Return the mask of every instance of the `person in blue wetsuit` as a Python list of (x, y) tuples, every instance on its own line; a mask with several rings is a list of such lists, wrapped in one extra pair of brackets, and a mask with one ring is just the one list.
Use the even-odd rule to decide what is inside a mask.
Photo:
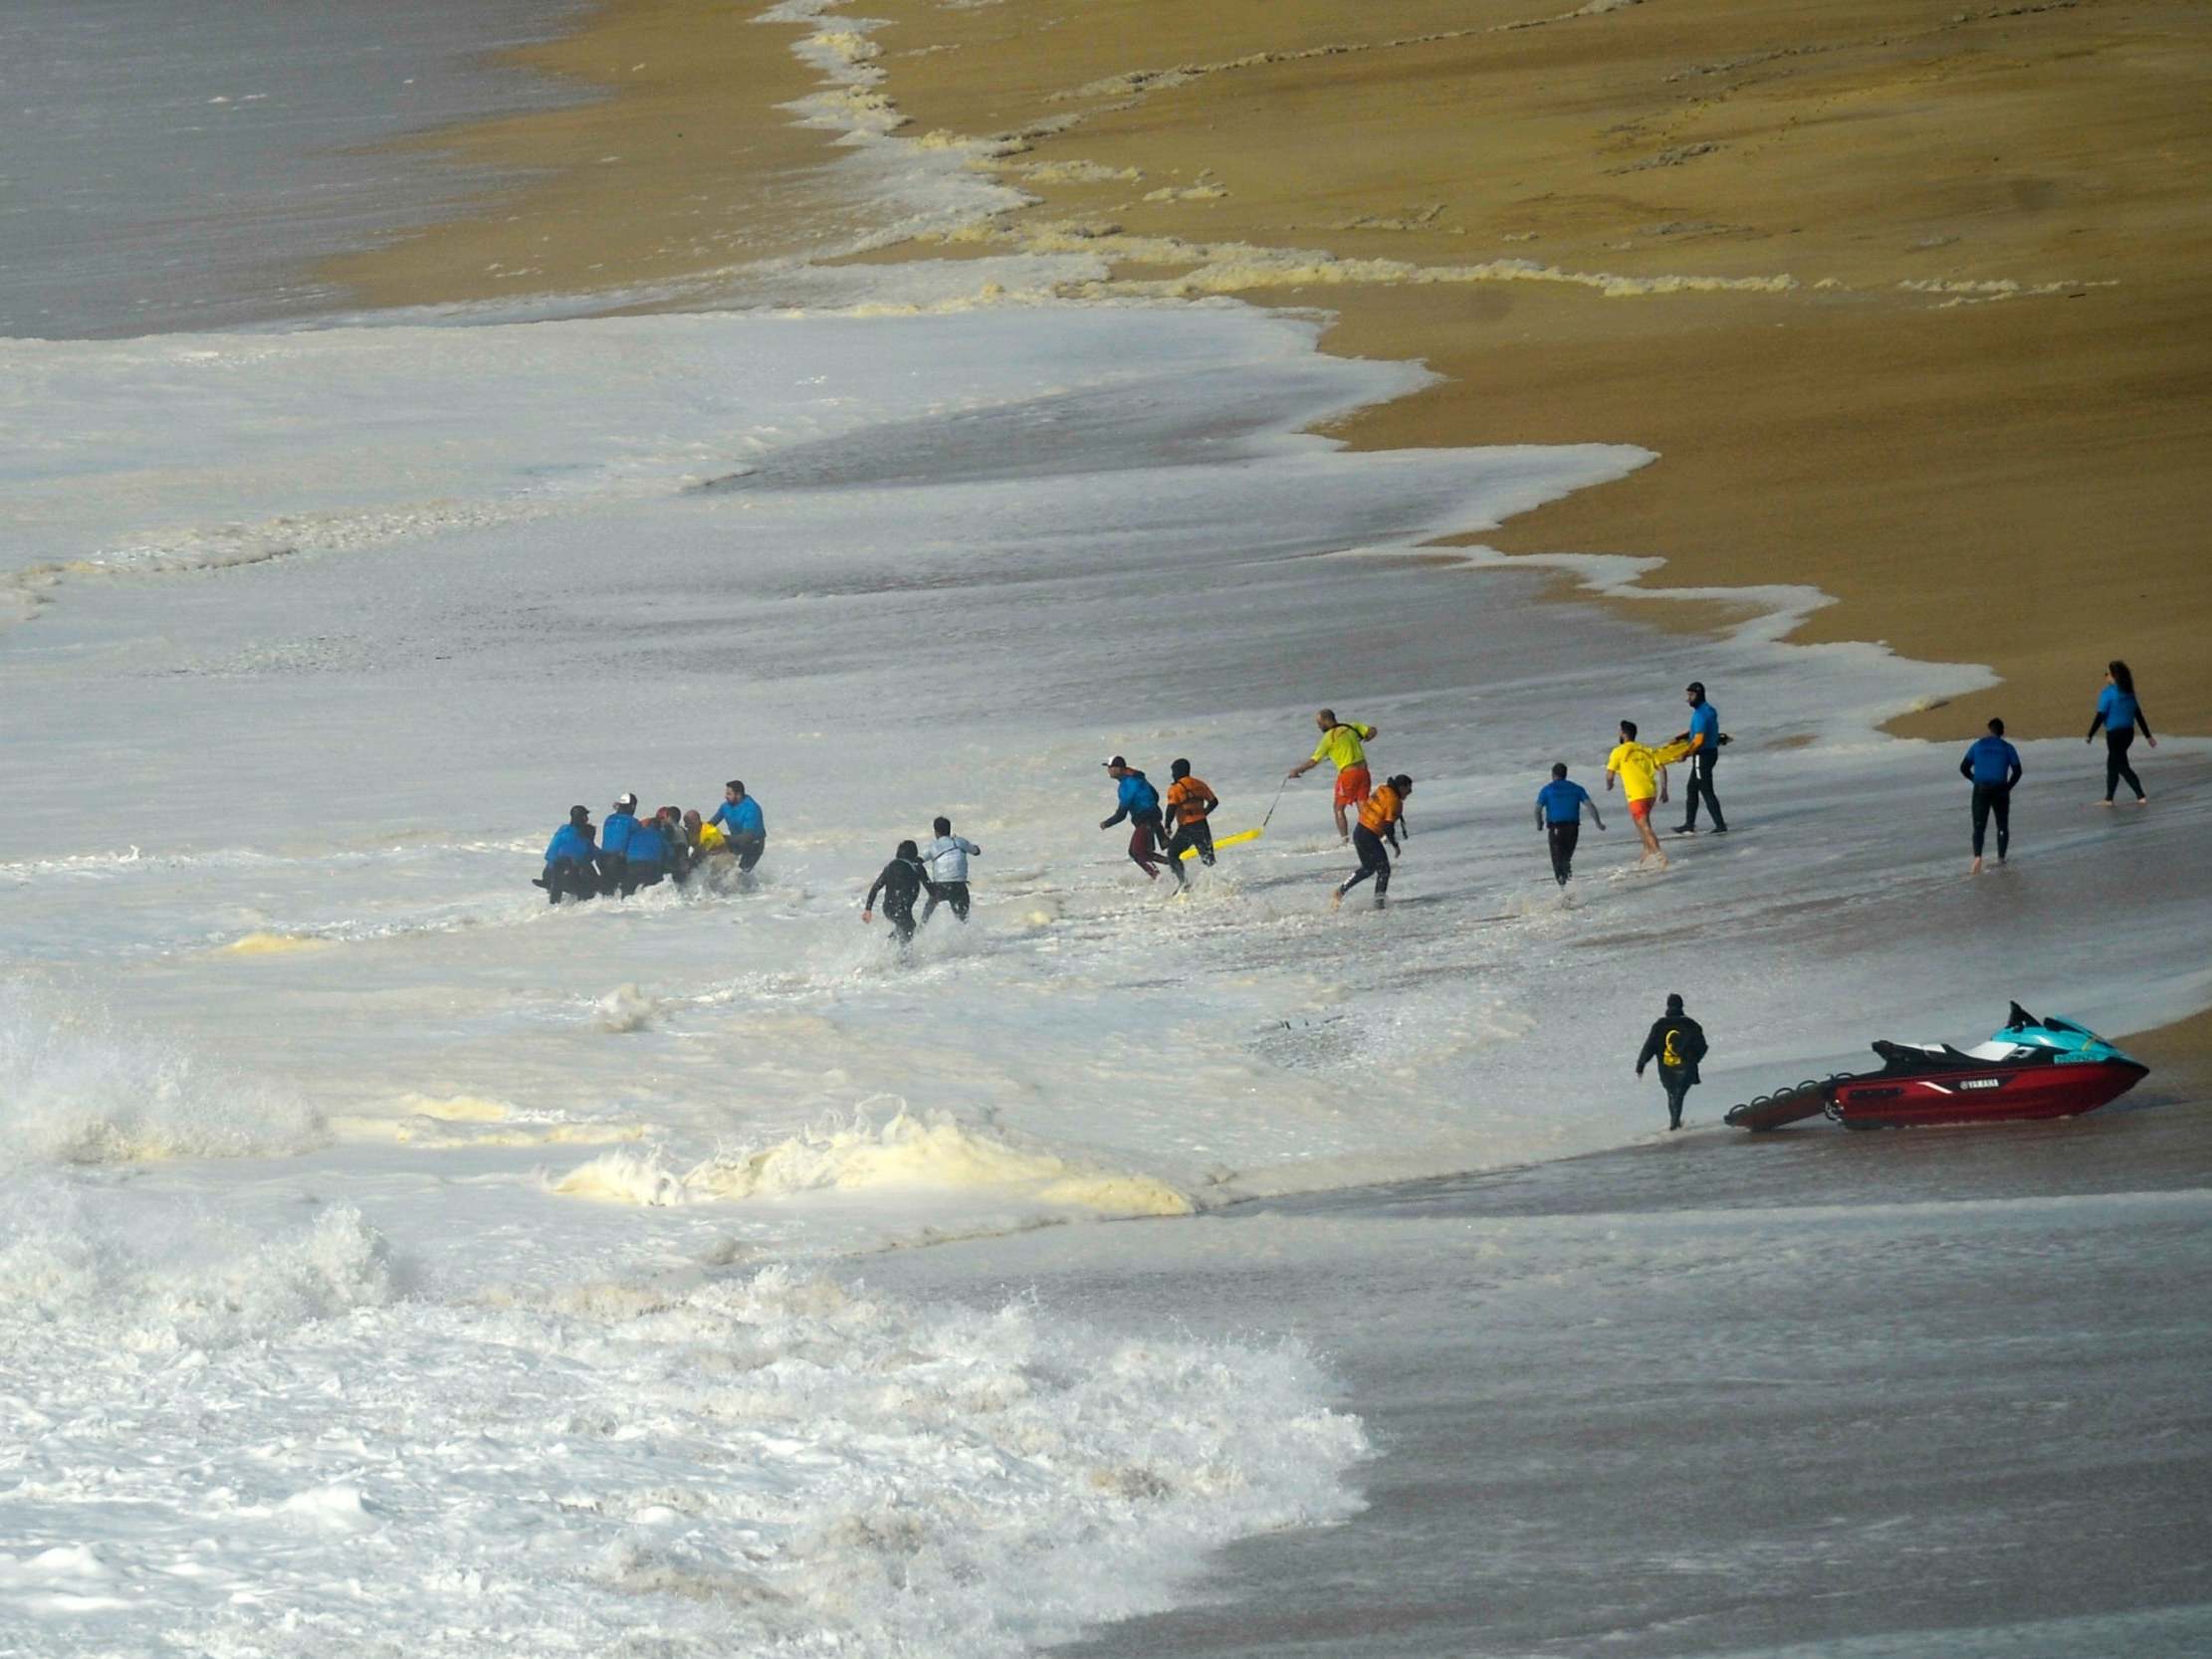
[(546, 850), (544, 874), (534, 882), (548, 892), (549, 904), (557, 905), (564, 891), (579, 901), (595, 897), (599, 890), (595, 872), (596, 848), (587, 807), (577, 805), (570, 807), (567, 821), (556, 829)]
[(1551, 769), (1551, 781), (1540, 789), (1536, 798), (1536, 817), (1539, 830), (1547, 836), (1553, 872), (1558, 885), (1564, 890), (1570, 880), (1572, 859), (1579, 839), (1581, 813), (1586, 807), (1600, 830), (1606, 829), (1594, 801), (1582, 786), (1569, 780), (1567, 764), (1558, 761)]
[(1717, 709), (1707, 701), (1702, 682), (1692, 682), (1685, 688), (1685, 699), (1692, 711), (1688, 728), (1674, 739), (1690, 743), (1690, 776), (1684, 821), (1673, 829), (1676, 835), (1696, 834), (1700, 798), (1709, 809), (1714, 833), (1725, 833), (1728, 829), (1712, 783), (1720, 747), (1730, 739), (1720, 731)]
[(601, 894), (627, 893), (627, 858), (630, 840), (637, 824), (635, 815), (637, 799), (634, 793), (625, 792), (616, 799), (601, 829), (597, 863)]
[(2018, 752), (2004, 737), (2004, 721), (1993, 717), (1988, 723), (1988, 734), (1972, 743), (1962, 759), (1958, 770), (1972, 785), (1971, 809), (1973, 858), (1969, 874), (1982, 872), (1986, 829), (1992, 816), (1996, 822), (1998, 863), (2005, 863), (2009, 847), (2009, 804), (2011, 790), (2024, 773)]
[(1159, 794), (1142, 771), (1129, 766), (1123, 756), (1117, 755), (1103, 764), (1118, 784), (1117, 810), (1099, 825), (1104, 831), (1127, 818), (1133, 825), (1128, 855), (1153, 881), (1158, 879), (1162, 862), (1158, 855), (1167, 843)]
[(2086, 740), (2093, 742), (2101, 727), (2107, 742), (2106, 774), (2102, 806), (2112, 807), (2117, 783), (2123, 779), (2133, 791), (2137, 805), (2147, 804), (2147, 796), (2126, 757), (2138, 727), (2151, 748), (2158, 745), (2135, 694), (2132, 673), (2125, 661), (2113, 660), (2108, 665), (2105, 686), (2101, 692)]
[(740, 873), (750, 873), (765, 852), (765, 815), (758, 801), (749, 795), (743, 780), (731, 779), (725, 785), (725, 800), (708, 821), (722, 829), (727, 847), (738, 857)]

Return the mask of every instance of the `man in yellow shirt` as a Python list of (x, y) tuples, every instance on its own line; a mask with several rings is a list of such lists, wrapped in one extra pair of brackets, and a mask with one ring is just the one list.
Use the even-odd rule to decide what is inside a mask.
[(1325, 759), (1331, 761), (1337, 769), (1333, 801), (1335, 822), (1342, 842), (1351, 839), (1346, 808), (1366, 802), (1372, 786), (1363, 742), (1378, 736), (1379, 727), (1356, 722), (1340, 723), (1332, 709), (1318, 710), (1315, 720), (1322, 736), (1311, 756), (1287, 774), (1293, 781)]
[(1637, 742), (1638, 727), (1635, 722), (1623, 721), (1619, 726), (1620, 741), (1608, 757), (1605, 786), (1610, 792), (1619, 777), (1631, 817), (1645, 850), (1640, 863), (1657, 858), (1659, 868), (1665, 868), (1668, 862), (1650, 821), (1654, 801), (1666, 799), (1665, 767), (1690, 753), (1691, 743), (1682, 738), (1656, 748)]

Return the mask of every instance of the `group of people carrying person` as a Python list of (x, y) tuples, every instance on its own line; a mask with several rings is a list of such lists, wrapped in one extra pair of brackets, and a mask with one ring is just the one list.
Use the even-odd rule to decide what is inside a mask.
[(665, 806), (642, 818), (634, 792), (617, 796), (602, 825), (594, 829), (587, 806), (574, 805), (548, 844), (543, 875), (533, 880), (555, 906), (565, 896), (576, 902), (604, 896), (625, 898), (668, 879), (682, 886), (698, 876), (713, 885), (746, 885), (766, 848), (765, 814), (740, 779), (726, 782), (724, 801), (707, 820), (697, 811)]
[[(1719, 717), (1701, 682), (1690, 682), (1684, 692), (1691, 713), (1687, 728), (1662, 745), (1642, 744), (1637, 722), (1620, 721), (1617, 741), (1606, 762), (1605, 787), (1609, 793), (1618, 781), (1643, 848), (1640, 864), (1656, 860), (1659, 869), (1668, 863), (1651, 820), (1655, 806), (1668, 800), (1667, 767), (1686, 759), (1692, 768), (1684, 820), (1671, 828), (1678, 837), (1699, 833), (1698, 812), (1701, 804), (1708, 809), (1714, 834), (1728, 831), (1713, 781), (1720, 748), (1733, 739), (1719, 728)], [(1578, 844), (1582, 812), (1586, 809), (1602, 832), (1606, 827), (1594, 800), (1582, 786), (1569, 780), (1567, 764), (1557, 761), (1535, 799), (1538, 831), (1546, 836), (1555, 883), (1564, 890), (1572, 878), (1572, 862)]]

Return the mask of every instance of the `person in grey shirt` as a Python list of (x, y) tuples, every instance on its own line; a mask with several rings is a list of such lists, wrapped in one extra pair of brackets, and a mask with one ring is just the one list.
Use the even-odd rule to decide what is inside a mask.
[(942, 902), (951, 909), (957, 920), (965, 923), (970, 915), (971, 899), (968, 881), (968, 859), (983, 854), (979, 845), (952, 833), (951, 819), (941, 816), (934, 820), (933, 829), (936, 839), (921, 849), (921, 857), (929, 872), (926, 884), (928, 898), (921, 920), (925, 925)]

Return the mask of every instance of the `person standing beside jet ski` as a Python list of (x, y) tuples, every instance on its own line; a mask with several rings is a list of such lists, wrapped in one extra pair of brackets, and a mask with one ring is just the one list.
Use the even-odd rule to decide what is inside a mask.
[(971, 897), (968, 882), (968, 858), (982, 856), (982, 847), (952, 833), (951, 819), (941, 816), (933, 821), (934, 840), (919, 854), (927, 868), (926, 888), (928, 899), (920, 921), (925, 925), (942, 902), (949, 907), (958, 921), (965, 924), (970, 915)]
[(599, 890), (594, 868), (597, 854), (588, 809), (580, 804), (570, 807), (567, 821), (556, 829), (546, 850), (544, 875), (535, 882), (547, 891), (549, 904), (557, 905), (564, 891), (580, 901), (595, 897)]
[(1702, 682), (1690, 682), (1684, 696), (1692, 711), (1688, 729), (1675, 737), (1675, 743), (1687, 743), (1690, 772), (1684, 821), (1673, 829), (1674, 835), (1696, 834), (1700, 797), (1709, 808), (1714, 833), (1724, 833), (1728, 830), (1712, 782), (1720, 746), (1730, 741), (1719, 729), (1718, 712), (1707, 700)]
[(625, 792), (617, 797), (602, 827), (599, 839), (597, 862), (601, 894), (628, 893), (627, 855), (632, 834), (637, 826), (635, 815), (637, 799), (634, 793)]
[(2101, 726), (2104, 730), (2107, 746), (2105, 786), (2101, 806), (2112, 807), (2117, 783), (2124, 780), (2133, 791), (2137, 806), (2148, 804), (2145, 793), (2126, 756), (2138, 727), (2151, 748), (2158, 745), (2135, 694), (2132, 674), (2125, 661), (2113, 660), (2108, 665), (2106, 680), (2085, 741), (2094, 741)]
[(1581, 813), (1586, 807), (1602, 832), (1606, 828), (1593, 800), (1582, 786), (1568, 780), (1568, 766), (1560, 761), (1551, 768), (1551, 781), (1541, 788), (1536, 798), (1536, 819), (1539, 832), (1546, 834), (1555, 881), (1563, 891), (1571, 879), (1573, 857), (1579, 838)]
[(758, 801), (748, 794), (743, 780), (731, 779), (725, 785), (725, 801), (707, 822), (722, 830), (727, 848), (738, 857), (740, 873), (750, 874), (765, 852), (765, 815)]
[(2012, 787), (2025, 775), (2017, 749), (2004, 738), (2004, 721), (1993, 717), (1988, 723), (1988, 734), (1972, 743), (1960, 762), (1959, 771), (1972, 785), (1971, 805), (1973, 858), (1969, 874), (1979, 874), (1984, 866), (1985, 835), (1991, 817), (1995, 819), (1998, 863), (2005, 863), (2009, 847), (2009, 804)]
[(918, 926), (914, 914), (914, 903), (924, 890), (926, 874), (916, 842), (907, 839), (899, 843), (895, 855), (879, 875), (864, 901), (862, 923), (871, 925), (877, 897), (882, 896), (884, 913), (897, 932), (902, 951), (912, 943)]
[(1700, 1082), (1699, 1063), (1707, 1052), (1707, 1043), (1700, 1024), (1685, 1015), (1683, 999), (1677, 992), (1667, 995), (1664, 1015), (1653, 1025), (1635, 1067), (1637, 1077), (1642, 1078), (1647, 1064), (1657, 1061), (1669, 1115), (1668, 1131), (1679, 1131), (1686, 1092)]
[(1142, 771), (1129, 766), (1123, 756), (1117, 755), (1103, 764), (1118, 784), (1117, 810), (1099, 825), (1102, 830), (1109, 829), (1126, 818), (1134, 825), (1127, 854), (1154, 882), (1159, 878), (1158, 850), (1166, 841), (1159, 796)]

